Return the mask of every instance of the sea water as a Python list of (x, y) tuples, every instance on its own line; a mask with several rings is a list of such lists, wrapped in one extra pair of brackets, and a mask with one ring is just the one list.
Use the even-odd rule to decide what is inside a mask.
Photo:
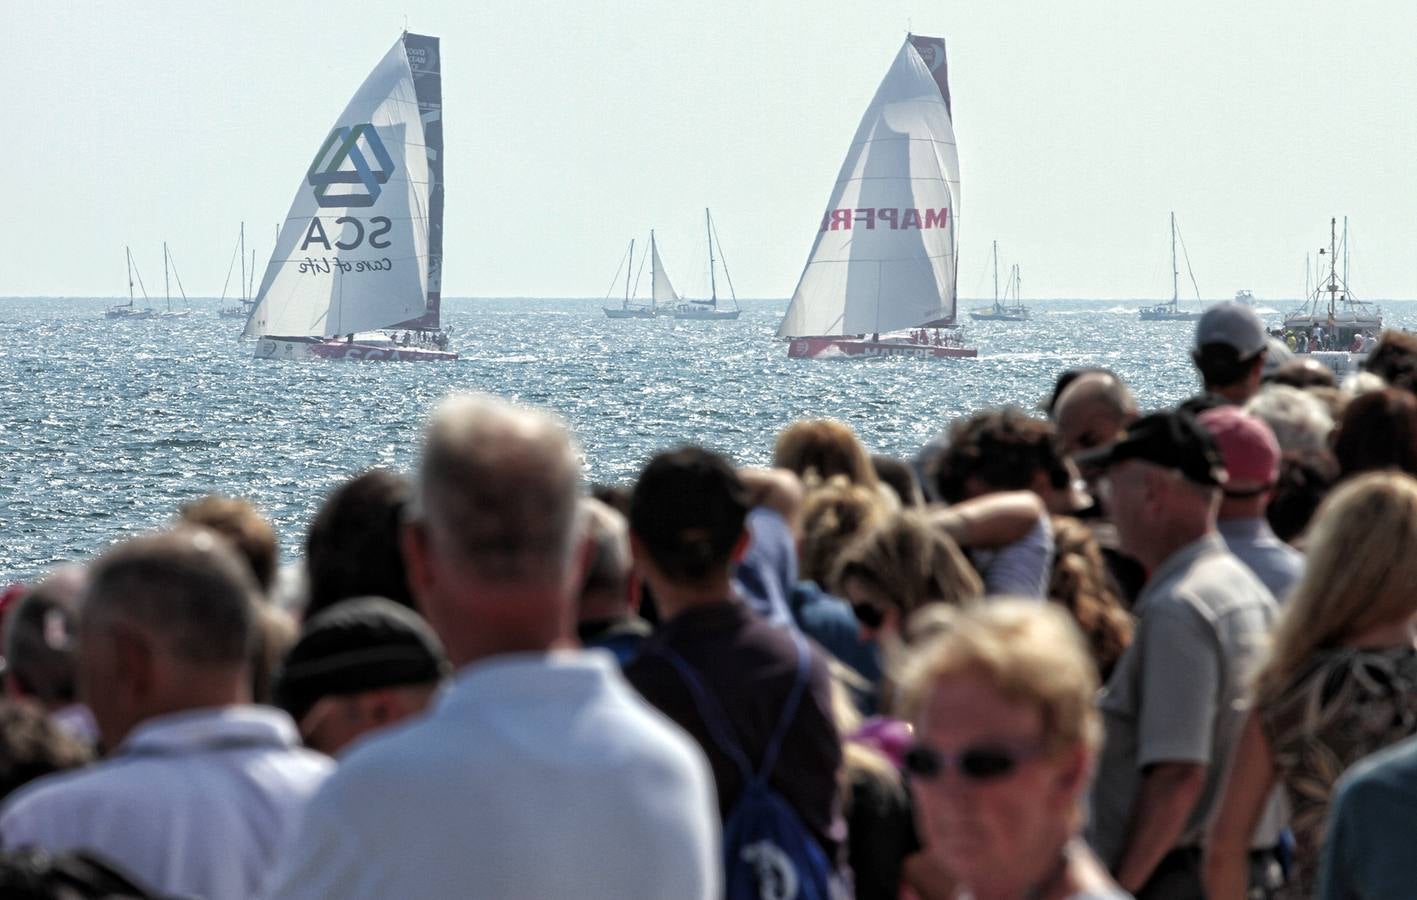
[[(1055, 300), (1031, 303), (1033, 318), (1025, 323), (966, 322), (966, 338), (981, 354), (974, 360), (862, 359), (835, 361), (792, 361), (774, 335), (785, 301), (747, 301), (738, 321), (609, 320), (596, 300), (445, 300), (444, 312), (461, 360), (444, 364), (255, 361), (250, 344), (237, 341), (242, 322), (216, 317), (216, 301), (193, 301), (189, 317), (116, 322), (103, 318), (104, 299), (0, 299), (0, 583), (31, 578), (59, 561), (88, 558), (118, 538), (169, 523), (179, 505), (213, 491), (252, 499), (277, 527), (285, 562), (298, 558), (307, 523), (326, 493), (348, 475), (374, 465), (410, 471), (427, 411), (449, 391), (482, 391), (553, 409), (569, 423), (582, 447), (587, 482), (628, 483), (653, 451), (691, 442), (721, 450), (742, 465), (767, 463), (777, 431), (801, 416), (830, 416), (849, 423), (872, 451), (909, 456), (957, 416), (996, 405), (1035, 407), (1065, 368), (1098, 364), (1113, 369), (1133, 387), (1143, 408), (1170, 404), (1194, 391), (1197, 382), (1187, 356), (1194, 324), (1138, 322), (1135, 302)], [(1417, 303), (1384, 304), (1390, 324), (1405, 325)]]

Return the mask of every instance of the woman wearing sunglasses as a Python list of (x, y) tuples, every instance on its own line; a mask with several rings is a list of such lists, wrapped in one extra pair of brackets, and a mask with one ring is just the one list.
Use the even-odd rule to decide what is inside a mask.
[(1018, 600), (1001, 600), (957, 610), (931, 610), (931, 635), (918, 641), (902, 680), (906, 706), (916, 725), (916, 741), (906, 756), (926, 848), (960, 883), (960, 897), (975, 900), (1115, 900), (1127, 897), (1078, 836), (1082, 822), (1081, 799), (1087, 787), (1101, 735), (1101, 722), (1093, 703), (1098, 679), (1085, 642), (1066, 612), (1052, 605)]

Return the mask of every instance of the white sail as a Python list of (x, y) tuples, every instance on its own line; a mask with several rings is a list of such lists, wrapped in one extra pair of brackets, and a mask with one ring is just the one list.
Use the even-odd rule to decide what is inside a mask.
[(423, 317), (429, 306), (430, 230), (430, 156), (437, 153), (427, 143), (405, 37), (400, 38), (364, 81), (321, 144), (303, 178), (281, 229), (244, 336), (329, 336), (387, 328)]
[(655, 303), (673, 302), (679, 299), (665, 270), (652, 233), (652, 295)]
[(955, 316), (957, 224), (960, 203), (959, 166), (950, 110), (944, 40), (914, 35), (908, 37), (864, 114), (842, 166), (811, 251), (777, 336), (782, 337), (846, 335), (889, 331), (914, 326), (952, 323)]

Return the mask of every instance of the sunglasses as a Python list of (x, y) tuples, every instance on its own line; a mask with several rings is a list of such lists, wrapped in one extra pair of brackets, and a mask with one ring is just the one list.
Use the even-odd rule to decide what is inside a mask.
[(880, 608), (870, 603), (853, 603), (851, 607), (856, 618), (862, 625), (872, 629), (880, 628), (884, 621), (884, 614)]
[(907, 752), (904, 759), (904, 768), (915, 778), (926, 781), (940, 778), (949, 768), (954, 768), (962, 777), (974, 781), (986, 781), (1004, 778), (1013, 773), (1022, 762), (1043, 754), (1041, 747), (997, 744), (983, 744), (967, 747), (957, 753), (949, 754), (917, 742)]

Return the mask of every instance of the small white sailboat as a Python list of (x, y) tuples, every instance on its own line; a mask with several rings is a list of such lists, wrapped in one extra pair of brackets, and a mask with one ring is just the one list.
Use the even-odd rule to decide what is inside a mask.
[(240, 259), (240, 274), (241, 280), (240, 297), (230, 304), (226, 303), (226, 292), (236, 260), (232, 260), (219, 304), (218, 317), (248, 319), (255, 306), (255, 302), (251, 295), (251, 286), (248, 278), (254, 278), (255, 270), (255, 250), (252, 251), (250, 269), (247, 268), (243, 221), (240, 227), (238, 242), (235, 253)]
[(971, 310), (971, 319), (987, 321), (1026, 321), (1029, 315), (1027, 307), (1023, 305), (1019, 297), (1020, 281), (1018, 264), (1013, 265), (1001, 300), (999, 288), (997, 241), (993, 241), (993, 266), (994, 300), (992, 305)]
[[(624, 298), (621, 307), (602, 307), (606, 316), (613, 319), (644, 318), (654, 318), (659, 312), (652, 296), (649, 305), (635, 301), (631, 278), (635, 274), (633, 270), (635, 240), (631, 239), (626, 257), (621, 260), (625, 271), (625, 283)], [(618, 270), (612, 282), (612, 288), (618, 280)], [(634, 282), (638, 283), (637, 274)]]
[[(722, 248), (720, 243), (718, 259), (714, 257), (714, 245), (718, 240), (709, 209), (705, 208), (708, 243), (709, 265), (711, 296), (708, 300), (684, 300), (674, 307), (672, 316), (676, 319), (699, 320), (736, 320), (740, 314), (732, 284), (722, 252)], [(723, 265), (725, 277), (729, 288), (732, 308), (724, 308), (719, 306), (716, 284), (715, 267), (719, 262)]]
[[(1178, 282), (1179, 276), (1176, 253), (1177, 231), (1174, 211), (1170, 213), (1172, 270), (1173, 278), (1173, 295), (1170, 301), (1143, 308), (1139, 312), (1139, 316), (1142, 321), (1196, 321), (1203, 315), (1201, 310), (1182, 310), (1179, 306)], [(1188, 272), (1194, 287), (1195, 283), (1194, 275), (1190, 268), (1189, 260), (1187, 255)], [(1197, 301), (1201, 300), (1197, 288)]]
[[(145, 289), (133, 261), (130, 248), (125, 246), (129, 300), (126, 304), (115, 304), (105, 309), (105, 317), (111, 319), (121, 319), (128, 320), (152, 318), (155, 313), (149, 304)], [(134, 293), (134, 279), (136, 274), (140, 291), (145, 299), (145, 306), (141, 308), (135, 306)]]
[(777, 333), (788, 341), (789, 358), (818, 358), (867, 356), (974, 357), (978, 350), (964, 346), (956, 325), (957, 229), (960, 185), (958, 155), (953, 131), (944, 39), (909, 34), (860, 122), (838, 176), (793, 297)]
[(458, 359), (448, 348), (448, 331), (440, 327), (444, 184), (439, 38), (405, 32), (363, 82), (328, 134), (302, 178), (255, 299), (243, 336), (256, 339), (256, 358), (426, 361)]
[[(157, 313), (157, 318), (178, 318), (190, 316), (191, 311), (190, 306), (186, 305), (188, 301), (175, 264), (170, 255), (167, 243), (163, 243), (164, 266), (164, 280), (166, 301), (164, 310)], [(170, 277), (176, 278), (184, 306), (176, 309), (173, 308), (170, 290)]]

